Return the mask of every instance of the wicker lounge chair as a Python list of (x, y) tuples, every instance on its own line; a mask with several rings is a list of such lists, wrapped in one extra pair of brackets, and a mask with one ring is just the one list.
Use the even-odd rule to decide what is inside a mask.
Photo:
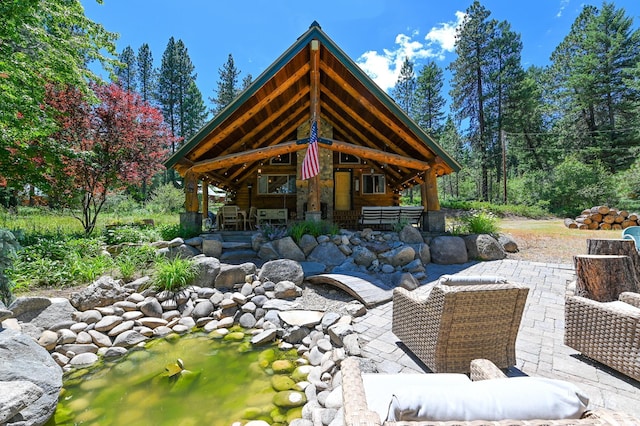
[(568, 284), (565, 300), (565, 333), (564, 340), (566, 345), (578, 351), (583, 355), (610, 367), (636, 380), (640, 380), (640, 293), (624, 292), (620, 294), (617, 301), (609, 302), (600, 302), (576, 295), (575, 282)]
[[(639, 420), (628, 414), (602, 409), (598, 409), (585, 412), (581, 419), (559, 420), (517, 420), (519, 419), (496, 421), (449, 421), (445, 422), (435, 421), (412, 421), (390, 422), (382, 420), (374, 408), (369, 406), (367, 400), (367, 394), (357, 358), (348, 358), (341, 362), (342, 382), (342, 390), (344, 406), (344, 426), (518, 426), (530, 426), (599, 425), (638, 426)], [(504, 373), (488, 360), (480, 359), (472, 361), (469, 368), (471, 380), (475, 381), (505, 378)]]
[(433, 372), (453, 372), (468, 373), (470, 364), (473, 359), (484, 358), (489, 359), (500, 368), (505, 368), (515, 365), (515, 343), (528, 292), (528, 288), (517, 285), (496, 277), (468, 277), (444, 276), (433, 288), (426, 299), (402, 288), (394, 288), (392, 331), (402, 342), (409, 349)]

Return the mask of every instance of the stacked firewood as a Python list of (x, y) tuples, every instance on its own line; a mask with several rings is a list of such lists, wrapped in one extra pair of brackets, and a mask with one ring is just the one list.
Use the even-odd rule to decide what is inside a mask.
[(595, 206), (591, 208), (583, 210), (580, 216), (574, 219), (566, 218), (564, 222), (568, 228), (576, 229), (599, 230), (597, 229), (608, 230), (621, 230), (631, 226), (640, 226), (640, 216), (636, 213), (630, 213), (624, 210), (619, 210), (605, 206)]

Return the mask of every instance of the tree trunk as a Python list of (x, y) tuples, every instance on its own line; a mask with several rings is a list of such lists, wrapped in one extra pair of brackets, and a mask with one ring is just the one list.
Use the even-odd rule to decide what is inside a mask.
[(574, 262), (577, 278), (576, 285), (576, 289), (579, 294), (590, 299), (602, 302), (608, 302), (617, 300), (620, 293), (627, 291), (635, 291), (636, 281), (635, 273), (631, 259), (627, 256), (607, 255), (578, 255), (574, 257)]
[(629, 239), (587, 239), (587, 253), (590, 255), (617, 255), (628, 256), (631, 260), (635, 273), (635, 292), (640, 292), (640, 254), (637, 250), (634, 241)]

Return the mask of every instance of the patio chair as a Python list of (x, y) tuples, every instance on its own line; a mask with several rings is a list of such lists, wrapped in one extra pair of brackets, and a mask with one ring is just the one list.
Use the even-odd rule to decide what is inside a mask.
[(392, 331), (402, 342), (409, 349), (433, 372), (453, 372), (468, 373), (472, 359), (487, 358), (501, 368), (506, 368), (516, 364), (515, 343), (529, 289), (512, 283), (498, 277), (481, 277), (443, 276), (432, 288), (426, 299), (415, 291), (410, 292), (403, 288), (394, 288)]
[(253, 207), (250, 207), (247, 219), (249, 229), (253, 230), (256, 229), (257, 223), (257, 208), (252, 206)]
[[(567, 390), (574, 391), (576, 387), (566, 382), (531, 377), (509, 378), (491, 362), (485, 359), (473, 360), (468, 368), (471, 381), (466, 375), (456, 374), (362, 374), (358, 358), (351, 357), (342, 361), (341, 365), (344, 424), (348, 426), (513, 426), (570, 426), (590, 426), (601, 425), (636, 426), (640, 424), (638, 419), (628, 414), (599, 408), (589, 411), (579, 389), (569, 400)], [(515, 407), (506, 407), (510, 411), (518, 411), (519, 406), (525, 407), (524, 414), (530, 414), (534, 402), (542, 413), (539, 419), (524, 419), (520, 418), (493, 421), (480, 419), (444, 421), (434, 420), (386, 420), (388, 414), (401, 395), (409, 393), (417, 396), (428, 394), (432, 395), (442, 389), (443, 395), (435, 399), (425, 399), (424, 404), (427, 412), (433, 412), (437, 409), (442, 409), (447, 415), (452, 410), (464, 410), (470, 399), (477, 400), (489, 392), (469, 398), (463, 392), (458, 396), (456, 392), (467, 387), (473, 391), (476, 385), (484, 389), (499, 388), (505, 384), (516, 388), (524, 384), (522, 391), (531, 395), (525, 400), (518, 399), (518, 394), (508, 398), (512, 401), (497, 400), (501, 408), (515, 400)], [(563, 394), (557, 399), (547, 393), (536, 393), (540, 382), (548, 384)], [(575, 409), (573, 418), (562, 418), (562, 411)], [(491, 401), (490, 394), (485, 401)], [(492, 414), (499, 410), (491, 410)], [(555, 405), (558, 401), (562, 406)], [(520, 383), (509, 382), (514, 380)]]
[(640, 226), (632, 226), (625, 228), (622, 232), (622, 238), (625, 239), (630, 239), (634, 241), (636, 246), (636, 249), (640, 251)]
[(575, 281), (568, 285), (565, 297), (565, 330), (564, 341), (566, 345), (578, 351), (584, 356), (599, 362), (632, 378), (640, 381), (640, 342), (639, 338), (640, 324), (640, 293), (624, 292), (620, 294), (617, 301), (607, 302), (599, 302), (576, 294), (576, 285)]
[(232, 205), (226, 205), (221, 207), (219, 213), (222, 219), (221, 225), (221, 229), (225, 229), (233, 227), (237, 231), (239, 226), (242, 223), (243, 219), (239, 213), (239, 209), (238, 206)]

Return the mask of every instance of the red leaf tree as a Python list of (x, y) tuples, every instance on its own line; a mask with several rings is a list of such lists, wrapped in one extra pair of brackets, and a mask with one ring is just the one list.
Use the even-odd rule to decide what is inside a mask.
[(87, 235), (94, 230), (97, 218), (110, 192), (118, 191), (129, 185), (149, 184), (153, 175), (163, 169), (161, 162), (175, 138), (164, 123), (161, 112), (141, 99), (138, 94), (125, 91), (115, 84), (105, 85), (94, 84), (92, 88), (98, 100), (96, 104), (90, 104), (84, 95), (74, 88), (58, 89), (52, 86), (48, 88), (48, 106), (55, 110), (59, 129), (53, 136), (59, 148), (57, 166), (49, 168), (47, 178), (56, 190), (55, 198), (61, 205), (76, 208), (74, 216), (80, 220)]

